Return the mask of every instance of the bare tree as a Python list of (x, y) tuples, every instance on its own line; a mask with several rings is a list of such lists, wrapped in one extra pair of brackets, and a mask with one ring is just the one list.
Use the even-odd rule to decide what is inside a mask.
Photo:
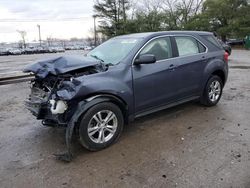
[(198, 14), (202, 7), (204, 0), (162, 0), (162, 5), (161, 3), (162, 10), (169, 14), (170, 19), (173, 21), (176, 27), (185, 26), (185, 24), (187, 24), (191, 17), (192, 17)]
[(161, 11), (161, 5), (163, 0), (131, 0), (130, 5), (131, 3), (131, 6), (135, 13), (135, 11), (137, 11), (146, 13), (150, 13), (152, 11)]
[(20, 35), (22, 39), (23, 47), (26, 48), (26, 38), (27, 32), (22, 30), (17, 30), (17, 31)]
[(53, 40), (52, 36), (48, 36), (50, 37), (47, 37), (47, 40), (48, 46), (52, 46)]

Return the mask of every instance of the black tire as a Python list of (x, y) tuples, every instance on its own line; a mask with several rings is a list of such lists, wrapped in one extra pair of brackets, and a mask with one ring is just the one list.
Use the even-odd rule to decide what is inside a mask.
[[(83, 116), (80, 122), (79, 129), (79, 136), (81, 145), (85, 147), (87, 149), (91, 151), (97, 151), (105, 148), (111, 145), (117, 141), (120, 136), (123, 129), (124, 124), (124, 120), (123, 115), (119, 107), (116, 105), (112, 103), (108, 102), (104, 102), (96, 105), (90, 108)], [(96, 123), (95, 127), (99, 127), (97, 121), (93, 118), (98, 112), (102, 112), (104, 111), (111, 112), (115, 115), (116, 119), (112, 119), (112, 121), (116, 122), (116, 129), (114, 132), (112, 137), (107, 141), (103, 143), (97, 143), (91, 139), (95, 139), (95, 137), (99, 138), (100, 131), (95, 133), (93, 136), (90, 136), (88, 132), (88, 127), (90, 123), (90, 121)], [(105, 136), (105, 131), (110, 132), (106, 130), (103, 130)], [(105, 129), (105, 128), (106, 127), (102, 128)], [(110, 134), (112, 134), (111, 131)]]
[[(221, 97), (223, 89), (223, 83), (220, 77), (216, 75), (212, 75), (207, 82), (206, 86), (203, 92), (203, 95), (201, 97), (201, 101), (200, 99), (201, 104), (202, 104), (209, 107), (214, 106), (218, 103)], [(211, 91), (211, 87), (210, 87), (212, 83), (216, 83), (217, 81), (220, 85), (220, 92), (218, 96), (219, 97), (215, 99), (217, 100), (212, 100), (209, 96), (209, 92)]]

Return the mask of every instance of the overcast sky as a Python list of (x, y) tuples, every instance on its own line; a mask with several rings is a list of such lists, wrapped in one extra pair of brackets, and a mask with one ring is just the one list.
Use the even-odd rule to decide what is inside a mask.
[(17, 32), (17, 30), (25, 30), (27, 33), (27, 38), (29, 42), (34, 40), (38, 40), (38, 31), (37, 24), (40, 24), (41, 28), (42, 39), (44, 40), (48, 37), (59, 38), (64, 38), (68, 39), (74, 37), (83, 38), (91, 35), (91, 30), (93, 27), (93, 0), (0, 0), (0, 42), (12, 42), (20, 40), (20, 36)]

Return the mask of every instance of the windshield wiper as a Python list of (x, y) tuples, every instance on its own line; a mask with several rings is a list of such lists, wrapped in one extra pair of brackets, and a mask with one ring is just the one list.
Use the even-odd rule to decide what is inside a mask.
[(99, 57), (95, 55), (89, 55), (92, 57), (96, 59), (102, 61), (100, 62), (104, 62), (104, 60)]
[(113, 66), (115, 64), (109, 63), (103, 63), (107, 66)]
[(110, 63), (105, 63), (104, 60), (95, 55), (89, 55), (92, 57), (96, 59), (102, 61), (100, 62), (106, 66), (114, 66), (114, 64)]

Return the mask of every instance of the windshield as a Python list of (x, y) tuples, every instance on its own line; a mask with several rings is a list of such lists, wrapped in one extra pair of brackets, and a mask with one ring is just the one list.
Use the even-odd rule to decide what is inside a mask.
[(113, 38), (115, 39), (111, 39), (105, 42), (88, 53), (87, 56), (90, 56), (96, 59), (100, 60), (105, 64), (114, 65), (119, 63), (122, 59), (128, 55), (128, 54), (135, 46), (141, 39), (135, 38)]

